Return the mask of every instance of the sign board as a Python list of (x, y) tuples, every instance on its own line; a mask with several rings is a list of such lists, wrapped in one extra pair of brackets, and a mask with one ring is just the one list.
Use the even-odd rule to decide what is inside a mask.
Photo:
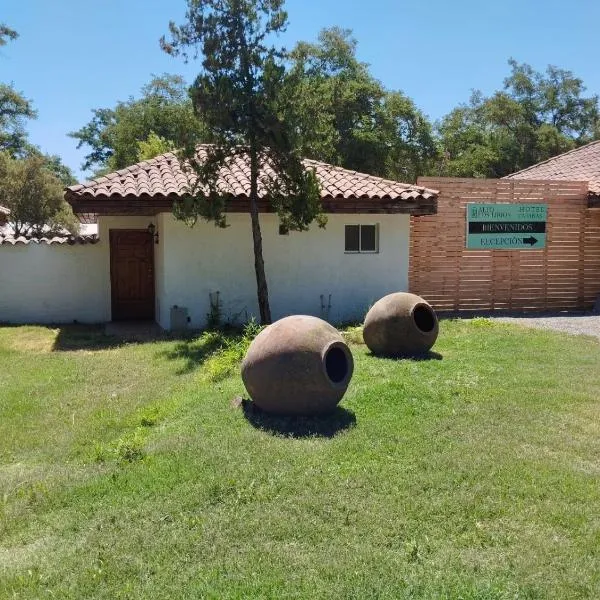
[(546, 238), (547, 204), (467, 204), (467, 220), (466, 249), (502, 250), (529, 249), (535, 250), (545, 248)]

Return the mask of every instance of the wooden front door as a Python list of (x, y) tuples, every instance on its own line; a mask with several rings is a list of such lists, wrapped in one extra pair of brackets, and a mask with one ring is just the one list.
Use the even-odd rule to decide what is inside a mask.
[(153, 241), (153, 236), (145, 230), (110, 230), (111, 293), (112, 303), (112, 320), (154, 319), (155, 295)]

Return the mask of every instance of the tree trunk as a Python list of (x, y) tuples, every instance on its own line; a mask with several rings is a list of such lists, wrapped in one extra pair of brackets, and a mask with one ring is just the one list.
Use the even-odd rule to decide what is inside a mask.
[(253, 239), (255, 270), (257, 286), (258, 303), (259, 307), (261, 324), (266, 325), (271, 323), (271, 316), (262, 247), (262, 238), (259, 219), (258, 202), (258, 185), (259, 163), (257, 153), (253, 148), (250, 153), (251, 169), (250, 210)]

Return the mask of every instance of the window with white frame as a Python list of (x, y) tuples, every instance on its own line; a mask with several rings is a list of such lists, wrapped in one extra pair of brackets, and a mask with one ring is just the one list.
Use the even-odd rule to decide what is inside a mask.
[(379, 229), (377, 224), (366, 224), (356, 225), (353, 224), (349, 225), (345, 225), (345, 253), (379, 253)]

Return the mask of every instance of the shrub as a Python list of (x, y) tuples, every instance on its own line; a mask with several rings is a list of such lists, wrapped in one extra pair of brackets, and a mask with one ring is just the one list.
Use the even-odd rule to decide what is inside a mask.
[[(221, 348), (216, 351), (207, 361), (205, 365), (205, 375), (207, 379), (214, 382), (222, 380), (230, 374), (239, 364), (245, 355), (250, 344), (256, 336), (263, 328), (253, 318), (244, 327), (241, 335), (233, 337), (227, 337), (223, 336), (223, 342)], [(209, 333), (215, 335), (213, 331)]]

